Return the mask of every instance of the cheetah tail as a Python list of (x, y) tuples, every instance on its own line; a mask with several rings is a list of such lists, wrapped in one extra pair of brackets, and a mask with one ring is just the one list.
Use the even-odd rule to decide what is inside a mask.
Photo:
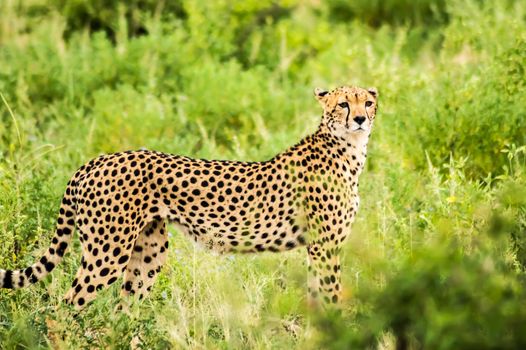
[(14, 270), (4, 270), (0, 269), (0, 288), (15, 289), (22, 288), (35, 283), (47, 276), (62, 259), (67, 248), (72, 238), (75, 226), (75, 203), (73, 191), (74, 183), (70, 183), (67, 188), (60, 207), (59, 215), (57, 221), (56, 231), (49, 248), (39, 261), (24, 269)]

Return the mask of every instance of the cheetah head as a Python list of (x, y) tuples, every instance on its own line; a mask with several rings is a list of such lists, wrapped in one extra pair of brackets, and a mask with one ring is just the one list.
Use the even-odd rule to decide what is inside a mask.
[(368, 136), (371, 131), (377, 108), (378, 91), (374, 88), (370, 88), (366, 89), (355, 87), (342, 86), (331, 91), (316, 88), (314, 92), (316, 98), (320, 103), (324, 109), (323, 118), (323, 122), (334, 135), (345, 138), (363, 135)]

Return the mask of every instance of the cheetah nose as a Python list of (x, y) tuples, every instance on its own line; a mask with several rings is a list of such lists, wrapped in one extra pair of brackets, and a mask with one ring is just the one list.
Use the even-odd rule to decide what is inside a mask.
[(361, 125), (366, 119), (366, 117), (364, 116), (355, 116), (353, 120), (359, 125)]

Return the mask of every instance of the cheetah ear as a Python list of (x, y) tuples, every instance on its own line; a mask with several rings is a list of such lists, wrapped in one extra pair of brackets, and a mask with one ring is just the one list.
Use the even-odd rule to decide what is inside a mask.
[(315, 88), (314, 90), (314, 94), (316, 98), (319, 102), (323, 104), (326, 99), (326, 96), (329, 92), (326, 90), (319, 88)]
[(378, 98), (378, 92), (377, 88), (373, 87), (371, 87), (367, 89), (368, 92), (372, 95), (374, 96), (372, 97)]

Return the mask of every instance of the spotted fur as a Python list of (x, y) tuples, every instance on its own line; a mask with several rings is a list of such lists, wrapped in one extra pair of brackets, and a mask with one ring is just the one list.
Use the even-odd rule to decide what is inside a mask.
[(5, 288), (20, 288), (41, 280), (62, 260), (76, 227), (82, 247), (82, 262), (65, 300), (79, 308), (95, 298), (98, 291), (110, 285), (123, 275), (122, 295), (137, 294), (142, 297), (150, 290), (166, 258), (168, 246), (166, 221), (174, 223), (191, 239), (219, 252), (277, 252), (305, 246), (309, 257), (309, 297), (333, 304), (341, 299), (339, 251), (347, 236), (359, 205), (358, 178), (364, 166), (368, 140), (376, 112), (377, 92), (354, 87), (341, 87), (329, 92), (317, 89), (314, 94), (325, 110), (317, 131), (286, 151), (265, 162), (210, 161), (144, 150), (104, 155), (92, 160), (77, 171), (68, 184), (61, 204), (55, 235), (48, 250), (40, 260), (27, 268), (19, 270), (0, 270), (0, 287)]

